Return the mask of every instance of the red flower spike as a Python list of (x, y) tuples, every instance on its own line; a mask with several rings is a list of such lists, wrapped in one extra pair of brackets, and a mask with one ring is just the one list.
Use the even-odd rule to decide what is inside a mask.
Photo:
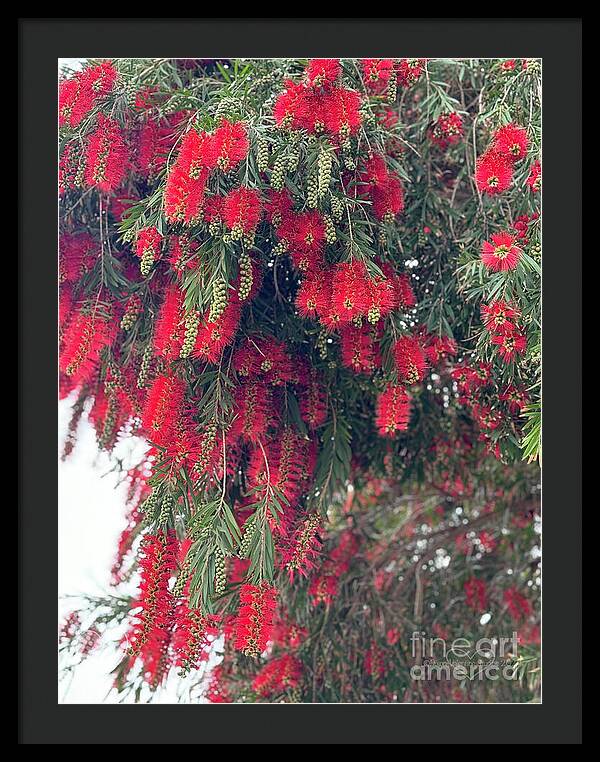
[(397, 67), (398, 75), (398, 84), (403, 87), (408, 87), (415, 83), (421, 76), (424, 70), (426, 59), (401, 59), (398, 63)]
[(364, 325), (357, 327), (352, 324), (346, 324), (340, 328), (340, 343), (342, 364), (357, 373), (372, 373), (375, 368), (379, 366), (381, 362), (378, 349), (375, 345), (373, 331), (370, 326)]
[(528, 599), (518, 591), (516, 587), (511, 587), (504, 591), (503, 597), (504, 601), (513, 620), (518, 622), (528, 618), (532, 613), (532, 608)]
[(316, 88), (330, 88), (336, 84), (341, 74), (341, 67), (339, 59), (311, 59), (307, 65), (306, 74), (306, 79), (309, 86)]
[(208, 149), (208, 154), (210, 158), (210, 166), (215, 166), (225, 172), (233, 170), (246, 158), (249, 148), (249, 142), (246, 128), (242, 122), (232, 123), (224, 119), (220, 125), (210, 137), (210, 143)]
[(515, 322), (520, 316), (519, 311), (503, 300), (494, 300), (490, 305), (481, 305), (481, 312), (482, 319), (487, 330), (494, 334), (502, 333), (507, 330), (512, 330), (515, 326)]
[(380, 393), (377, 399), (376, 410), (376, 426), (381, 436), (388, 437), (394, 437), (398, 432), (407, 430), (410, 418), (411, 406), (411, 400), (405, 388), (401, 386), (390, 384), (384, 391)]
[(137, 598), (132, 608), (134, 612), (131, 630), (125, 638), (129, 645), (129, 653), (133, 658), (140, 656), (152, 680), (160, 676), (160, 663), (164, 654), (164, 648), (168, 644), (173, 608), (173, 602), (169, 587), (169, 581), (175, 569), (175, 561), (177, 553), (177, 541), (173, 531), (166, 534), (146, 535), (142, 541), (140, 562), (141, 576)]
[(320, 552), (321, 546), (320, 534), (322, 530), (322, 523), (320, 517), (316, 514), (312, 514), (301, 521), (294, 530), (289, 541), (282, 550), (282, 565), (288, 573), (291, 583), (297, 573), (306, 578), (315, 566), (315, 562)]
[(331, 272), (321, 269), (316, 269), (307, 275), (300, 285), (296, 297), (295, 303), (301, 316), (305, 318), (315, 318), (327, 315), (330, 309), (331, 303), (331, 294), (325, 284), (328, 282), (331, 284)]
[(129, 157), (123, 133), (117, 122), (99, 114), (95, 131), (89, 137), (86, 153), (86, 162), (85, 179), (88, 186), (94, 186), (107, 193), (116, 190), (123, 180), (128, 167)]
[(522, 160), (526, 155), (529, 143), (526, 128), (513, 124), (508, 124), (503, 126), (495, 133), (492, 144), (493, 150), (509, 159), (512, 162)]
[(239, 233), (239, 237), (244, 234), (251, 233), (259, 223), (262, 211), (262, 206), (260, 197), (260, 193), (256, 190), (242, 186), (229, 192), (223, 201), (222, 210), (222, 218), (228, 228), (233, 232)]
[(71, 127), (77, 127), (90, 112), (101, 98), (108, 94), (112, 90), (117, 78), (117, 72), (111, 62), (106, 61), (96, 66), (88, 67), (69, 78), (62, 81), (59, 86), (59, 126), (67, 125)]
[(301, 415), (303, 420), (311, 431), (315, 430), (325, 423), (327, 419), (327, 393), (325, 388), (319, 380), (315, 371), (311, 371), (307, 385), (301, 389), (299, 396), (299, 406)]
[(232, 441), (239, 439), (251, 442), (257, 442), (263, 439), (272, 421), (271, 416), (271, 389), (262, 382), (251, 382), (245, 384), (236, 391), (234, 397), (234, 419), (228, 434)]
[(197, 333), (195, 346), (192, 355), (196, 358), (200, 358), (212, 363), (218, 363), (224, 348), (233, 343), (238, 329), (241, 316), (242, 307), (236, 292), (232, 292), (229, 297), (229, 301), (225, 310), (216, 321), (208, 321), (209, 311), (205, 314)]
[(118, 327), (118, 322), (95, 314), (86, 314), (80, 311), (68, 325), (63, 335), (59, 366), (61, 371), (71, 378), (74, 384), (80, 384), (89, 381), (96, 370), (101, 351), (114, 340)]
[(508, 189), (512, 183), (513, 171), (511, 161), (505, 156), (494, 151), (488, 151), (479, 158), (477, 164), (475, 174), (475, 181), (480, 192), (485, 194), (494, 195), (502, 193)]
[(498, 347), (498, 351), (503, 361), (508, 363), (516, 359), (517, 356), (525, 353), (527, 346), (527, 340), (526, 335), (517, 328), (509, 330), (505, 330), (502, 334), (492, 337), (492, 343)]
[(394, 346), (394, 354), (399, 378), (409, 384), (414, 384), (424, 379), (426, 370), (428, 365), (424, 350), (418, 338), (414, 336), (404, 336), (397, 340)]
[(294, 689), (299, 683), (302, 676), (302, 664), (297, 658), (290, 654), (284, 654), (280, 656), (272, 659), (265, 664), (252, 682), (252, 690), (264, 699), (272, 696), (281, 694)]
[(240, 594), (240, 607), (235, 624), (235, 648), (248, 656), (257, 657), (265, 650), (271, 636), (273, 619), (276, 605), (276, 588), (265, 581), (258, 586), (246, 584), (242, 586)]
[(394, 74), (394, 63), (393, 59), (367, 59), (361, 59), (361, 64), (363, 72), (363, 80), (368, 91), (375, 94), (380, 94), (385, 92), (388, 82)]
[(530, 188), (532, 192), (539, 192), (541, 188), (541, 166), (540, 161), (536, 160), (531, 167), (530, 174), (527, 180), (527, 184)]
[(446, 150), (450, 146), (456, 145), (463, 136), (463, 125), (461, 115), (457, 113), (441, 114), (430, 129), (429, 134), (432, 142), (442, 150)]
[(175, 431), (175, 426), (178, 421), (185, 390), (185, 382), (172, 376), (162, 374), (156, 377), (148, 392), (142, 417), (144, 427), (148, 433), (150, 440), (159, 445), (164, 446), (171, 442)]
[(482, 261), (487, 268), (493, 272), (508, 271), (516, 268), (521, 257), (522, 252), (520, 248), (515, 245), (515, 237), (505, 231), (491, 236), (491, 242), (487, 241), (483, 243), (481, 251), (481, 257)]

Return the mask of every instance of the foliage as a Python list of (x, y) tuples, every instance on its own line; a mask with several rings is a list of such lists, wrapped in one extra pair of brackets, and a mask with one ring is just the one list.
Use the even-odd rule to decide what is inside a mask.
[[(536, 701), (539, 635), (537, 605), (538, 458), (541, 432), (540, 377), (540, 66), (538, 61), (456, 60), (277, 60), (123, 59), (89, 62), (81, 73), (65, 73), (60, 86), (60, 389), (75, 405), (64, 456), (72, 450), (84, 409), (96, 429), (99, 446), (110, 451), (121, 437), (139, 435), (149, 442), (147, 458), (129, 471), (128, 518), (112, 573), (118, 591), (141, 571), (139, 592), (128, 599), (130, 630), (121, 643), (115, 688), (141, 700), (143, 683), (157, 691), (177, 665), (187, 674), (219, 647), (224, 659), (208, 678), (201, 670), (197, 688), (212, 701)], [(521, 681), (440, 681), (424, 684), (410, 676), (424, 654), (411, 653), (410, 633), (422, 630), (445, 638), (503, 636), (508, 626), (519, 627)], [(87, 612), (104, 643), (112, 638), (106, 598)], [(263, 637), (271, 644), (262, 659), (249, 658)]]

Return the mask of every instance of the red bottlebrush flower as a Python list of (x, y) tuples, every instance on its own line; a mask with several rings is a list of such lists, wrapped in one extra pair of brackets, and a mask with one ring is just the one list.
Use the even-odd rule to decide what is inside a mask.
[(478, 188), (481, 193), (486, 193), (493, 195), (502, 193), (510, 187), (513, 175), (512, 163), (507, 157), (492, 150), (483, 154), (478, 160), (475, 173), (475, 180)]
[(491, 236), (492, 242), (487, 241), (483, 243), (481, 251), (481, 257), (482, 261), (488, 269), (494, 272), (506, 271), (515, 269), (521, 257), (522, 252), (520, 248), (515, 245), (515, 237), (506, 232), (495, 234)]
[(389, 384), (385, 390), (378, 395), (376, 409), (376, 426), (381, 436), (388, 437), (394, 437), (398, 432), (407, 430), (410, 418), (411, 406), (411, 401), (409, 396), (404, 387), (392, 384)]
[(397, 340), (394, 346), (394, 355), (399, 378), (409, 384), (414, 384), (424, 379), (427, 366), (427, 359), (423, 348), (418, 338), (414, 336), (404, 336)]
[(274, 613), (276, 605), (276, 588), (265, 581), (258, 586), (246, 584), (242, 586), (240, 594), (240, 607), (235, 625), (236, 638), (235, 643), (235, 648), (248, 656), (257, 657), (265, 650), (271, 636)]
[(178, 358), (183, 343), (184, 333), (183, 303), (184, 295), (180, 288), (173, 284), (167, 288), (159, 313), (154, 335), (154, 347), (157, 355), (161, 355), (171, 359)]
[(316, 318), (327, 314), (331, 305), (331, 295), (330, 290), (325, 284), (331, 285), (331, 273), (327, 270), (317, 269), (308, 274), (306, 278), (302, 281), (297, 293), (295, 302), (301, 316), (305, 318)]
[(282, 694), (293, 689), (299, 684), (302, 674), (302, 664), (298, 659), (290, 654), (284, 654), (280, 656), (272, 659), (264, 665), (253, 681), (252, 688), (255, 693), (264, 698)]
[(427, 358), (432, 367), (438, 367), (443, 361), (456, 354), (458, 350), (457, 344), (452, 338), (445, 336), (433, 336), (429, 334), (425, 334), (425, 350)]
[(371, 195), (373, 206), (373, 211), (377, 219), (387, 222), (391, 222), (404, 208), (404, 193), (402, 184), (400, 179), (394, 176), (390, 176), (382, 186), (376, 186), (372, 188)]
[(518, 591), (516, 587), (511, 587), (504, 591), (503, 598), (505, 603), (512, 617), (516, 621), (521, 621), (528, 618), (532, 613), (532, 608), (528, 599)]
[(296, 574), (307, 577), (315, 565), (315, 561), (320, 551), (321, 545), (320, 534), (322, 530), (321, 518), (316, 514), (312, 514), (301, 521), (295, 529), (288, 544), (282, 549), (282, 564), (288, 573), (291, 582)]
[(364, 306), (366, 315), (369, 322), (373, 324), (378, 322), (382, 318), (389, 314), (392, 310), (398, 306), (398, 294), (393, 280), (377, 276), (367, 278), (365, 285), (365, 302)]
[(185, 382), (172, 376), (162, 374), (156, 377), (148, 392), (142, 418), (144, 427), (147, 431), (152, 441), (161, 446), (165, 446), (171, 441), (179, 415), (185, 391)]
[(501, 418), (498, 412), (493, 410), (487, 405), (483, 405), (476, 403), (472, 407), (473, 416), (481, 428), (489, 432), (497, 429), (501, 422)]
[(252, 442), (257, 442), (263, 439), (272, 421), (271, 402), (271, 390), (267, 385), (261, 382), (249, 382), (240, 387), (234, 395), (234, 420), (229, 431), (229, 437), (233, 440), (240, 439)]
[(181, 274), (187, 269), (193, 269), (198, 263), (197, 253), (198, 245), (197, 241), (192, 240), (186, 235), (175, 235), (170, 237), (168, 248), (168, 260), (170, 265), (176, 273)]
[(90, 314), (79, 312), (68, 325), (64, 333), (59, 362), (60, 371), (73, 379), (74, 383), (83, 383), (89, 380), (96, 369), (103, 348), (109, 345), (114, 340), (118, 325), (109, 318), (101, 316), (96, 313)]
[(454, 112), (440, 115), (429, 131), (430, 138), (440, 149), (445, 150), (450, 146), (455, 145), (459, 142), (463, 134), (463, 129), (462, 116), (458, 113)]
[(280, 615), (274, 626), (272, 640), (273, 644), (283, 649), (294, 649), (298, 648), (308, 635), (307, 629), (298, 625), (297, 623), (288, 618), (284, 618)]
[(232, 123), (224, 119), (220, 125), (210, 137), (209, 153), (211, 157), (211, 164), (218, 167), (224, 172), (228, 172), (236, 168), (247, 155), (249, 148), (249, 142), (246, 129), (242, 122)]
[(211, 154), (210, 141), (206, 133), (199, 133), (192, 128), (184, 136), (177, 159), (167, 177), (164, 197), (165, 215), (170, 222), (183, 222), (187, 224), (192, 224), (200, 219), (204, 202), (205, 190), (210, 170), (215, 166), (216, 161)]
[(302, 272), (310, 272), (321, 266), (326, 237), (325, 226), (321, 215), (316, 209), (299, 214), (289, 214), (278, 228), (277, 232), (280, 239), (287, 241), (289, 250), (289, 255), (296, 268)]
[(354, 261), (340, 263), (334, 266), (333, 275), (332, 307), (342, 323), (347, 323), (360, 316), (366, 314), (367, 309), (366, 305), (367, 301), (366, 283), (368, 278), (365, 263), (355, 260)]
[(527, 180), (527, 184), (533, 192), (539, 192), (541, 188), (541, 181), (542, 177), (541, 172), (541, 164), (537, 159), (533, 164), (531, 168), (529, 176)]
[(367, 186), (367, 192), (370, 192), (372, 186), (381, 187), (385, 186), (389, 177), (389, 173), (385, 159), (381, 154), (373, 154), (368, 158), (363, 167), (359, 176), (359, 182)]
[(390, 79), (394, 73), (394, 63), (393, 59), (368, 59), (361, 59), (361, 64), (363, 72), (363, 77), (366, 88), (369, 92), (378, 94), (384, 92)]
[(237, 371), (240, 376), (251, 378), (259, 378), (273, 385), (277, 385), (294, 380), (294, 364), (286, 350), (285, 344), (272, 337), (261, 337), (257, 336), (250, 338), (235, 352), (232, 363), (233, 368)]
[(75, 141), (71, 141), (65, 145), (60, 156), (58, 177), (59, 191), (60, 195), (64, 194), (67, 190), (72, 190), (76, 187), (75, 183), (79, 164), (79, 153), (77, 145)]
[(397, 67), (398, 75), (398, 84), (404, 87), (407, 87), (415, 83), (421, 76), (424, 70), (425, 64), (425, 59), (401, 59), (398, 63)]
[(325, 388), (313, 370), (306, 386), (301, 389), (299, 400), (299, 406), (302, 419), (307, 425), (310, 430), (315, 430), (325, 423), (327, 419), (327, 393)]
[(510, 330), (505, 330), (502, 334), (492, 337), (492, 343), (498, 347), (498, 351), (503, 361), (509, 363), (517, 357), (525, 352), (527, 347), (527, 340), (526, 335), (517, 328)]
[(513, 415), (518, 415), (529, 402), (529, 398), (526, 392), (522, 387), (518, 387), (510, 383), (499, 395), (500, 401), (506, 402), (509, 410)]
[(523, 159), (526, 155), (529, 143), (526, 128), (513, 124), (507, 124), (498, 129), (493, 138), (492, 148), (496, 152), (506, 157), (511, 161), (517, 161)]
[(111, 192), (117, 189), (123, 180), (128, 166), (128, 154), (122, 130), (116, 121), (99, 114), (95, 131), (90, 135), (86, 152), (86, 162), (85, 181), (90, 186), (95, 186), (104, 192)]
[[(152, 265), (156, 260), (160, 258), (161, 250), (162, 237), (156, 227), (147, 227), (139, 231), (136, 241), (135, 253), (141, 260), (140, 265), (143, 271), (149, 272)], [(146, 268), (142, 267), (145, 263)]]
[(165, 440), (162, 455), (162, 459), (169, 464), (169, 474), (175, 476), (185, 467), (189, 474), (198, 462), (202, 447), (202, 440), (196, 429), (196, 423), (189, 411), (183, 411), (172, 427), (170, 436)]
[[(271, 480), (284, 496), (291, 508), (295, 508), (304, 486), (306, 480), (309, 475), (306, 460), (307, 453), (306, 440), (290, 428), (286, 427), (277, 439), (273, 461), (274, 467)], [(284, 514), (284, 519), (288, 518), (289, 509)]]
[(384, 269), (384, 273), (389, 276), (395, 286), (396, 296), (398, 306), (405, 311), (413, 308), (416, 304), (417, 300), (410, 282), (410, 278), (407, 274), (403, 273), (396, 276), (388, 275), (387, 271)]
[(343, 140), (356, 133), (361, 123), (360, 107), (361, 103), (361, 95), (356, 91), (344, 88), (333, 88), (322, 101), (321, 119), (327, 131)]
[(218, 195), (214, 195), (206, 198), (204, 202), (203, 211), (204, 220), (207, 222), (220, 222), (222, 219), (223, 206), (224, 198)]
[(477, 612), (481, 613), (485, 611), (487, 606), (487, 595), (485, 581), (473, 577), (464, 582), (464, 589), (466, 597), (467, 606)]
[(212, 638), (218, 635), (218, 628), (219, 618), (214, 615), (203, 615), (200, 611), (189, 607), (185, 594), (177, 602), (174, 609), (173, 622), (174, 629), (171, 643), (175, 666), (180, 670), (179, 675), (183, 676), (193, 669), (197, 669), (203, 661), (208, 659)]
[(305, 104), (307, 95), (307, 91), (303, 84), (296, 84), (292, 80), (288, 80), (284, 83), (286, 89), (278, 98), (275, 104), (273, 114), (276, 124), (280, 127), (286, 128), (299, 127), (305, 111)]
[(83, 73), (86, 83), (98, 98), (107, 95), (112, 89), (118, 77), (118, 73), (110, 61), (105, 61), (96, 66), (86, 68)]
[[(155, 657), (159, 655), (170, 627), (173, 608), (173, 602), (169, 587), (169, 581), (175, 569), (177, 542), (174, 532), (145, 535), (142, 541), (140, 562), (141, 576), (137, 598), (132, 609), (133, 615), (132, 627), (126, 638), (129, 645), (129, 655), (135, 657), (140, 655), (144, 661), (148, 660), (156, 668)], [(152, 669), (153, 677), (157, 670)]]
[(356, 373), (372, 373), (375, 368), (379, 366), (381, 361), (375, 343), (372, 329), (367, 324), (359, 327), (347, 323), (340, 328), (340, 338), (341, 356), (343, 365), (351, 369)]
[(515, 68), (515, 59), (508, 59), (501, 62), (501, 68), (505, 71), (513, 71)]
[(135, 159), (136, 172), (143, 178), (148, 179), (156, 176), (166, 165), (167, 155), (173, 143), (173, 130), (169, 124), (162, 124), (154, 119), (147, 119), (137, 132), (137, 139)]
[(229, 229), (240, 238), (245, 234), (250, 233), (255, 229), (260, 220), (262, 209), (260, 194), (257, 190), (242, 186), (229, 192), (223, 201), (222, 212), (222, 216), (223, 220)]
[(76, 128), (89, 113), (100, 99), (111, 91), (117, 78), (117, 72), (111, 62), (106, 61), (96, 66), (89, 67), (69, 78), (62, 81), (59, 86), (59, 126), (67, 125)]
[(489, 305), (481, 305), (481, 314), (485, 327), (493, 334), (502, 333), (507, 330), (509, 331), (515, 327), (515, 322), (520, 316), (519, 311), (503, 300), (498, 299), (494, 301)]
[(278, 191), (269, 190), (266, 206), (266, 216), (268, 221), (277, 227), (281, 224), (283, 220), (288, 218), (293, 209), (294, 203), (289, 191), (286, 189)]
[(65, 234), (60, 235), (59, 262), (59, 279), (61, 283), (68, 282), (73, 283), (92, 268), (99, 255), (99, 246), (91, 236), (86, 233), (78, 235)]
[(341, 74), (341, 67), (339, 59), (311, 59), (308, 64), (306, 70), (306, 78), (307, 82), (311, 87), (318, 88), (329, 88), (335, 85)]
[(383, 651), (374, 642), (367, 652), (365, 658), (364, 667), (366, 674), (370, 676), (372, 680), (377, 681), (381, 680), (385, 674), (386, 670)]

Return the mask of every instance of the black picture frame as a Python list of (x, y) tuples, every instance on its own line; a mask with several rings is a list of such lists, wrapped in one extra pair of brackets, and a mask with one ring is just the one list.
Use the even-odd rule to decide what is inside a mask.
[[(62, 19), (18, 19), (19, 47), (19, 401), (19, 743), (239, 744), (260, 743), (311, 744), (581, 743), (581, 416), (582, 406), (581, 235), (582, 19)], [(57, 389), (57, 291), (56, 126), (58, 57), (200, 56), (205, 57), (380, 56), (541, 58), (543, 62), (544, 250), (543, 283), (543, 379), (544, 411), (543, 512), (544, 516), (543, 661), (543, 703), (534, 705), (270, 705), (182, 706), (58, 705), (57, 691), (56, 617), (57, 597)]]

